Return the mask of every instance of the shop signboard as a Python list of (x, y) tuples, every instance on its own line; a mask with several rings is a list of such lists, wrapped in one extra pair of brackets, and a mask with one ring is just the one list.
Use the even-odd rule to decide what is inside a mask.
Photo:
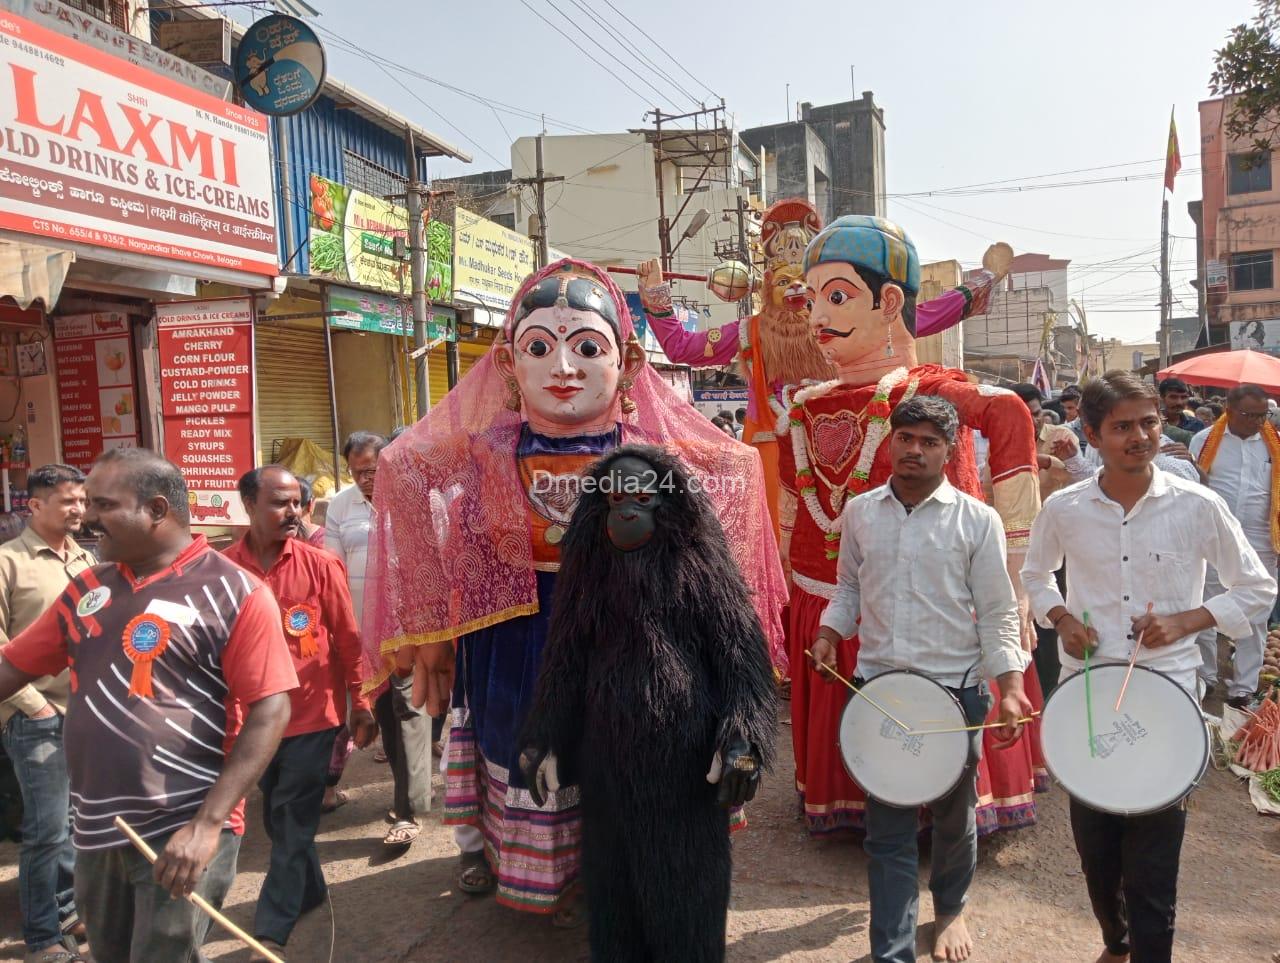
[[(396, 239), (407, 244), (408, 212), (406, 208), (312, 173), (309, 179), (309, 251), (311, 275), (356, 284), (391, 294), (409, 296), (411, 292), (410, 266), (407, 258), (397, 256)], [(431, 220), (426, 226), (427, 260), (427, 297), (431, 300), (448, 301), (452, 300), (452, 229), (446, 224)]]
[(53, 319), (54, 351), (57, 370), (63, 455), (64, 462), (87, 472), (104, 450), (138, 446), (137, 396), (132, 361), (132, 339), (127, 316), (119, 311), (59, 316)]
[(240, 477), (255, 466), (253, 395), (253, 302), (248, 297), (156, 304), (165, 456), (181, 469), (188, 485), (192, 523), (207, 525), (246, 525), (248, 520), (235, 487)]
[(1280, 319), (1256, 319), (1242, 322), (1231, 322), (1229, 326), (1230, 342), (1233, 350), (1248, 349), (1280, 356)]
[(503, 313), (508, 309), (519, 286), (535, 267), (534, 243), (528, 238), (458, 206), (455, 213), (453, 281), (456, 301), (464, 303), (477, 301), (486, 307)]
[[(0, 0), (0, 11), (8, 11), (108, 54), (167, 77), (223, 101), (230, 99), (233, 84), (225, 77), (219, 76), (174, 53), (148, 43), (108, 23), (93, 14), (58, 0)], [(183, 21), (189, 23), (214, 21)]]
[(745, 408), (748, 404), (748, 388), (692, 388), (693, 405), (710, 419), (722, 411), (736, 412), (737, 408)]
[[(365, 292), (333, 285), (328, 288), (330, 326), (335, 329), (411, 337), (413, 325), (408, 302), (370, 292)], [(452, 309), (430, 304), (431, 319), (428, 323), (427, 339), (443, 338), (450, 341), (456, 340), (456, 327), (450, 323), (456, 318), (456, 312)]]
[(111, 249), (172, 261), (266, 276), (278, 274), (273, 183), (267, 118), (12, 14), (0, 15), (0, 228), (60, 241)]

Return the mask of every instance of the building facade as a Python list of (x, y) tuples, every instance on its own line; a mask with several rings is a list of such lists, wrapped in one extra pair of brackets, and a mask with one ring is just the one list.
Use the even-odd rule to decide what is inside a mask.
[(844, 214), (866, 214), (887, 217), (884, 113), (869, 90), (857, 100), (822, 106), (800, 103), (798, 120), (743, 130), (742, 141), (761, 161), (765, 200), (802, 196), (815, 206), (826, 223)]

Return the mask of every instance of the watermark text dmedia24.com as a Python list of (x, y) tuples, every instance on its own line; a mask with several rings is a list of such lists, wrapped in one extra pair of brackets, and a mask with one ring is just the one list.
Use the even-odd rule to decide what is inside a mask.
[(746, 478), (711, 476), (704, 478), (691, 473), (683, 484), (669, 471), (659, 472), (654, 468), (638, 474), (618, 475), (610, 473), (598, 477), (573, 474), (559, 474), (543, 470), (535, 470), (532, 474), (532, 492), (539, 496), (562, 495), (578, 496), (589, 493), (635, 495), (648, 493), (677, 494), (687, 490), (693, 493), (720, 494), (743, 494), (746, 488)]

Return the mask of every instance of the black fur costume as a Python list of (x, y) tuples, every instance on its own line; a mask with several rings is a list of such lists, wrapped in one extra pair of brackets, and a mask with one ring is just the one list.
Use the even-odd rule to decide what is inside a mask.
[(606, 536), (608, 495), (588, 489), (582, 494), (565, 539), (537, 692), (521, 744), (555, 754), (562, 782), (580, 784), (583, 816), (583, 875), (589, 908), (591, 956), (595, 961), (723, 961), (731, 871), (728, 814), (706, 776), (717, 751), (745, 739), (763, 769), (772, 765), (776, 724), (776, 695), (763, 632), (709, 499), (689, 489), (687, 469), (675, 457), (657, 448), (627, 445), (599, 461), (587, 474), (602, 479), (620, 457), (639, 457), (672, 482), (653, 514), (657, 531), (643, 548), (623, 553)]

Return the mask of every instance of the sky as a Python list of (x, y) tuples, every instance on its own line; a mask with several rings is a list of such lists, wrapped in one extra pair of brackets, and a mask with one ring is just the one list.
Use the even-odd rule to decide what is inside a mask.
[[(1214, 55), (1233, 26), (1253, 16), (1253, 0), (1078, 0), (1072, 4), (915, 1), (908, 5), (821, 0), (800, 4), (748, 1), (720, 4), (674, 0), (428, 0), (310, 0), (323, 14), (313, 22), (328, 46), (330, 75), (361, 90), (475, 156), (472, 164), (433, 161), (432, 177), (509, 167), (512, 139), (537, 134), (545, 111), (548, 133), (615, 132), (642, 126), (650, 108), (689, 109), (693, 98), (721, 97), (740, 129), (787, 120), (788, 99), (826, 105), (869, 89), (885, 114), (889, 215), (908, 231), (924, 261), (953, 258), (974, 267), (991, 240), (1071, 260), (1070, 295), (1085, 306), (1091, 333), (1133, 342), (1153, 340), (1158, 323), (1160, 203), (1170, 108), (1175, 110), (1183, 163), (1169, 206), (1174, 317), (1196, 312), (1194, 227), (1185, 205), (1201, 196), (1197, 103), (1207, 97)], [(928, 193), (979, 185), (964, 193)]]

